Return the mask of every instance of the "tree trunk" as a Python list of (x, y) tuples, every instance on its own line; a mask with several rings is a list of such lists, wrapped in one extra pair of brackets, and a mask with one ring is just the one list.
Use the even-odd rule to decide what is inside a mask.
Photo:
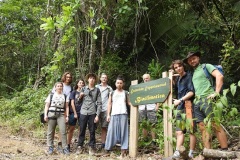
[(207, 158), (224, 158), (228, 159), (237, 158), (237, 154), (238, 156), (240, 152), (230, 151), (223, 151), (211, 149), (204, 148), (203, 152), (203, 156)]

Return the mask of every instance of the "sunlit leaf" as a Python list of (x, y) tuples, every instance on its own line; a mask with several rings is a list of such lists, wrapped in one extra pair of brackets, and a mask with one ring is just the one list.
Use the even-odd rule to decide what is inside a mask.
[(234, 83), (230, 85), (230, 89), (233, 96), (235, 95), (237, 87), (235, 83)]
[(224, 96), (223, 95), (220, 99), (223, 105), (227, 107), (228, 107), (228, 102), (226, 97)]
[(223, 91), (223, 95), (226, 96), (229, 91), (229, 89), (224, 89)]

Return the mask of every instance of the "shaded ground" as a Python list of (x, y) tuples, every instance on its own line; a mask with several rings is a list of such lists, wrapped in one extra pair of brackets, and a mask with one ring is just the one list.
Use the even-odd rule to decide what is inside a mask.
[[(117, 157), (119, 156), (120, 152), (120, 148), (116, 146), (113, 150), (113, 151), (108, 154), (104, 154), (99, 149), (95, 156), (89, 156), (88, 151), (87, 149), (84, 153), (79, 155), (75, 154), (75, 146), (72, 147), (72, 151), (69, 156), (66, 156), (57, 152), (56, 151), (54, 155), (50, 155), (50, 156), (45, 153), (47, 149), (46, 144), (46, 139), (39, 139), (33, 138), (30, 136), (24, 135), (24, 137), (19, 135), (19, 136), (8, 135), (10, 133), (6, 127), (1, 127), (0, 125), (0, 160), (6, 160), (10, 159), (19, 160), (33, 160), (31, 159), (40, 160), (44, 160), (49, 159), (47, 160), (76, 159), (86, 160), (93, 159), (118, 159)], [(138, 160), (142, 160), (149, 159), (153, 160), (162, 158), (160, 154), (158, 152), (159, 149), (155, 147), (150, 146), (147, 148), (143, 149), (139, 149), (138, 157), (134, 159)], [(127, 157), (123, 159), (132, 159), (134, 158)], [(99, 145), (97, 145), (97, 149)], [(76, 145), (76, 143), (73, 144)]]

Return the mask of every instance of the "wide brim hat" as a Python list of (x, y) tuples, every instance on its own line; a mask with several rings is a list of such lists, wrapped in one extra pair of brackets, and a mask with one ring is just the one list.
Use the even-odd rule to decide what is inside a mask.
[(187, 60), (189, 60), (187, 59), (193, 56), (196, 56), (201, 57), (201, 53), (199, 51), (195, 52), (191, 52), (193, 51), (189, 52), (188, 53), (187, 57), (182, 61), (187, 64), (188, 64)]
[(97, 75), (93, 73), (89, 73), (85, 76), (86, 82), (89, 78), (90, 77), (94, 77), (97, 82)]

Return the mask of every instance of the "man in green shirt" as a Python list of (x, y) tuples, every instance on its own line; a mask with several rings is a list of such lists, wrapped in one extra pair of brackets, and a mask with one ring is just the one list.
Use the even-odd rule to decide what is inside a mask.
[[(187, 56), (184, 60), (184, 63), (186, 63), (190, 65), (194, 70), (192, 80), (194, 86), (195, 92), (195, 99), (194, 112), (196, 120), (197, 123), (202, 134), (202, 138), (204, 145), (205, 148), (211, 148), (211, 138), (210, 134), (206, 129), (204, 122), (204, 119), (209, 116), (214, 116), (212, 112), (212, 105), (213, 104), (209, 103), (209, 99), (214, 99), (216, 95), (220, 93), (221, 88), (223, 84), (223, 76), (214, 66), (210, 64), (206, 64), (206, 68), (211, 75), (216, 78), (216, 86), (215, 91), (211, 83), (207, 78), (204, 72), (202, 64), (200, 64), (200, 56), (201, 56), (200, 52), (189, 52)], [(212, 123), (216, 135), (221, 147), (221, 149), (226, 150), (228, 147), (226, 134), (222, 127)]]

